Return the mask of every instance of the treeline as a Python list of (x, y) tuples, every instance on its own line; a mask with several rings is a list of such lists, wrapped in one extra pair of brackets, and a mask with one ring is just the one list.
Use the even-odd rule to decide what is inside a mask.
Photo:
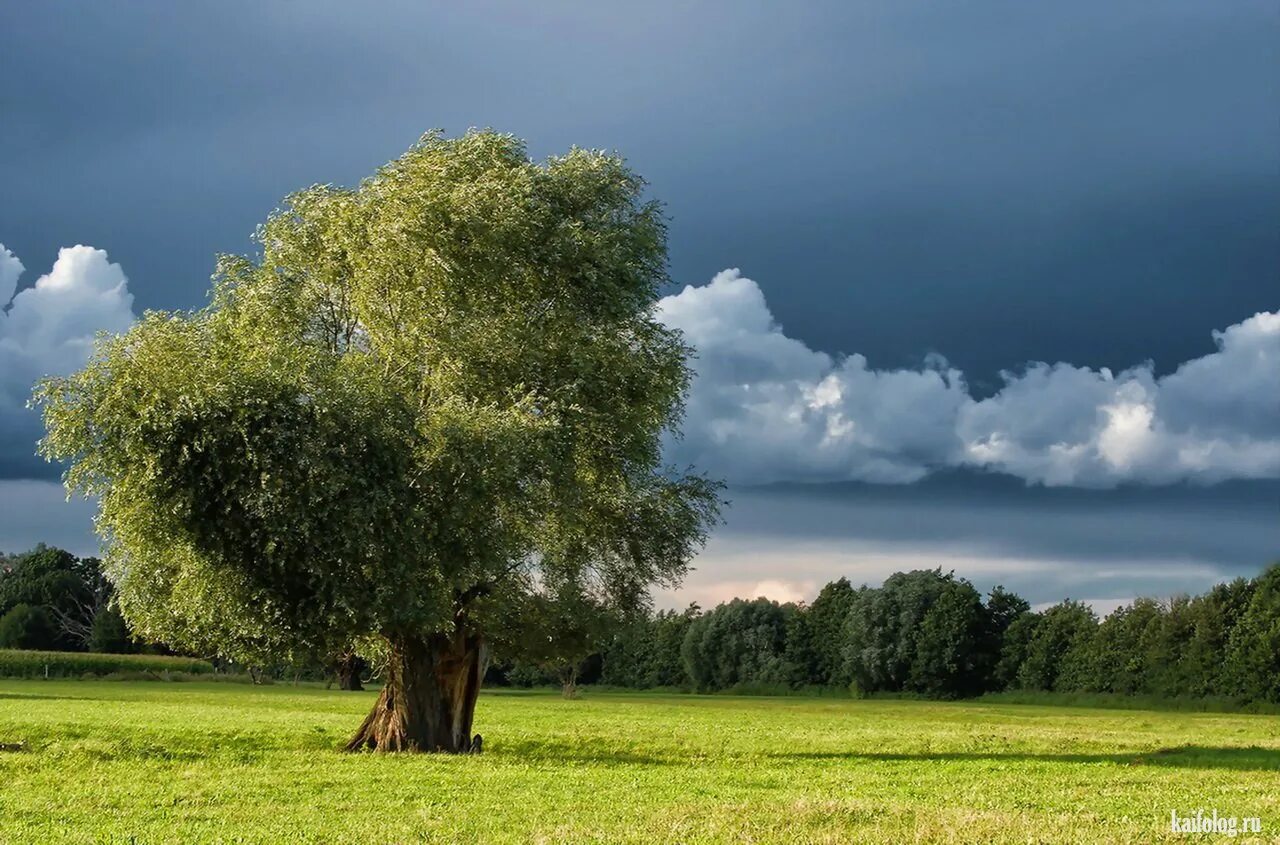
[[(1047, 691), (1280, 703), (1280, 563), (1254, 578), (1219, 584), (1203, 595), (1137, 600), (1100, 620), (1088, 605), (1070, 599), (1036, 613), (1024, 599), (998, 586), (984, 597), (969, 581), (938, 569), (896, 573), (878, 587), (855, 587), (845, 578), (827, 584), (810, 605), (736, 599), (709, 610), (662, 611), (627, 620), (587, 603), (556, 607), (536, 628), (539, 647), (499, 648), (486, 679), (490, 683), (527, 685), (559, 683), (570, 693), (577, 684), (601, 683), (625, 688), (772, 692), (826, 688), (861, 694), (886, 693), (953, 699), (1003, 691)], [(21, 555), (0, 556), (0, 648), (113, 653), (168, 653), (163, 645), (138, 643), (112, 603), (112, 588), (98, 561), (42, 545)], [(379, 675), (378, 669), (354, 653), (283, 658), (263, 666), (216, 665), (260, 678), (336, 678), (344, 688), (359, 689), (362, 674)]]
[(734, 600), (707, 611), (661, 612), (617, 628), (600, 649), (599, 681), (632, 688), (669, 687), (709, 691), (820, 687), (848, 689), (855, 694), (896, 693), (953, 699), (1006, 690), (1109, 693), (1166, 697), (1212, 697), (1280, 703), (1280, 564), (1253, 578), (1219, 585), (1203, 595), (1166, 600), (1140, 599), (1100, 620), (1087, 604), (1069, 600), (1035, 613), (1023, 598), (998, 587), (984, 597), (967, 580), (935, 569), (894, 574), (878, 587), (853, 587), (846, 578), (827, 584), (811, 605), (781, 604), (766, 599)]
[(79, 558), (66, 551), (41, 544), (31, 551), (16, 555), (0, 555), (0, 648), (116, 653), (120, 654), (138, 651), (120, 614), (111, 604), (112, 586), (102, 571), (100, 560), (91, 557)]

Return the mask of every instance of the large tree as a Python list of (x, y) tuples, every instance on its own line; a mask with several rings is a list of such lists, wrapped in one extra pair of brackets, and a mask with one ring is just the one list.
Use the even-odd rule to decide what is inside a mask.
[(469, 749), (474, 708), (491, 638), (516, 636), (531, 596), (573, 585), (609, 607), (643, 603), (649, 583), (677, 583), (717, 511), (719, 486), (703, 477), (663, 466), (661, 439), (678, 424), (689, 376), (682, 336), (655, 320), (655, 302), (666, 277), (665, 229), (659, 206), (643, 198), (642, 182), (615, 156), (579, 150), (535, 164), (513, 136), (473, 131), (456, 140), (432, 134), (353, 189), (319, 185), (291, 196), (258, 230), (259, 256), (221, 258), (208, 307), (189, 313), (148, 313), (127, 334), (100, 342), (86, 369), (38, 388), (46, 423), (45, 455), (66, 462), (69, 489), (100, 498), (99, 526), (121, 609), (135, 631), (148, 638), (237, 658), (302, 651), (340, 653), (371, 636), (388, 652), (385, 688), (349, 748), (461, 751)]

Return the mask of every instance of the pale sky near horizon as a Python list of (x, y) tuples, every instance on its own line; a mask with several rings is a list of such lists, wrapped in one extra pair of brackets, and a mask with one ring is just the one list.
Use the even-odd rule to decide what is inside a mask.
[(1104, 607), (1134, 595), (1196, 590), (1280, 558), (1280, 86), (1280, 7), (1268, 2), (981, 3), (925, 7), (886, 2), (837, 2), (755, 8), (729, 2), (609, 8), (596, 4), (417, 4), (155, 3), (5, 4), (0, 15), (0, 551), (18, 551), (40, 540), (92, 552), (91, 508), (63, 502), (56, 472), (33, 455), (39, 421), (23, 407), (35, 377), (78, 367), (96, 330), (120, 331), (145, 309), (200, 306), (217, 251), (249, 252), (251, 230), (288, 191), (318, 182), (353, 183), (428, 130), (490, 126), (522, 136), (536, 158), (577, 145), (620, 150), (670, 214), (672, 283), (659, 316), (684, 331), (700, 352), (685, 432), (669, 454), (730, 480), (733, 505), (681, 591), (657, 596), (667, 606), (755, 593), (805, 599), (833, 577), (875, 581), (897, 569), (941, 565), (988, 587), (1001, 581), (1038, 603), (1072, 596)]

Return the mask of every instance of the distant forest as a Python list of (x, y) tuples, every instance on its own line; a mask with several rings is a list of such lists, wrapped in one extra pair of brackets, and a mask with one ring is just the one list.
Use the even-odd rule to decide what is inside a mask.
[[(537, 662), (506, 660), (498, 643), (486, 680), (501, 685), (561, 684), (570, 695), (580, 683), (597, 683), (637, 689), (681, 689), (702, 692), (774, 692), (826, 688), (863, 694), (904, 694), (946, 699), (1010, 690), (1094, 693), (1280, 703), (1280, 563), (1251, 579), (1237, 579), (1197, 596), (1138, 599), (1100, 620), (1088, 605), (1069, 599), (1037, 613), (1019, 596), (998, 586), (984, 597), (969, 581), (938, 569), (895, 573), (879, 587), (854, 587), (845, 577), (827, 584), (811, 604), (736, 599), (705, 611), (697, 607), (622, 617), (584, 604), (545, 618), (540, 635), (548, 644)], [(42, 546), (24, 554), (0, 557), (0, 648), (111, 652), (166, 651), (162, 645), (138, 643), (111, 602), (111, 587), (95, 558), (79, 558), (59, 549)], [(256, 667), (255, 677), (321, 677), (335, 670), (331, 662), (311, 660), (304, 665), (282, 658), (276, 666)], [(372, 654), (366, 671), (377, 675), (377, 658)]]
[[(1255, 578), (1221, 584), (1202, 595), (1139, 599), (1100, 620), (1088, 605), (1070, 599), (1035, 613), (1024, 599), (997, 586), (984, 598), (968, 580), (936, 569), (893, 574), (879, 587), (854, 587), (845, 577), (826, 585), (811, 605), (736, 599), (709, 610), (664, 611), (622, 625), (602, 640), (598, 653), (586, 661), (582, 679), (631, 688), (681, 688), (702, 691), (764, 692), (813, 687), (847, 689), (856, 694), (910, 694), (934, 698), (960, 698), (1007, 690), (1101, 693), (1178, 698), (1219, 698), (1238, 702), (1280, 703), (1280, 567), (1277, 563)], [(524, 680), (528, 669), (515, 665), (513, 679)]]

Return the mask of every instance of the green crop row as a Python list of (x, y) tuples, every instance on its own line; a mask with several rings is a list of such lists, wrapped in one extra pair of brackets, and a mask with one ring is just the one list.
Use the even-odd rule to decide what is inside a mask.
[(158, 675), (164, 673), (208, 674), (214, 671), (213, 665), (207, 661), (193, 658), (152, 655), (130, 655), (23, 650), (0, 650), (0, 677), (17, 678), (61, 678), (128, 673), (149, 673)]

